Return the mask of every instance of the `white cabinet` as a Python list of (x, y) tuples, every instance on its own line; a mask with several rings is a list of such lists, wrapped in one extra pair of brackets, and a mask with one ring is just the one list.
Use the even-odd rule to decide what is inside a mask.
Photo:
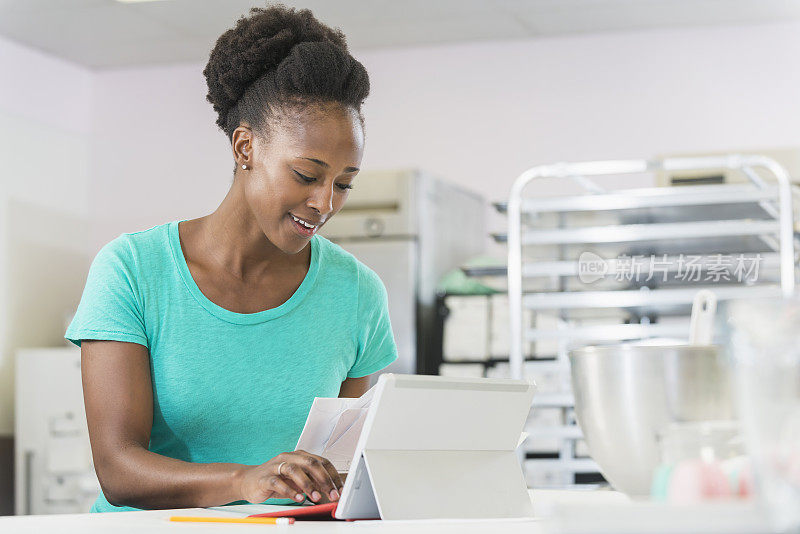
[(87, 513), (101, 490), (93, 468), (83, 401), (80, 367), (80, 349), (76, 347), (19, 349), (16, 353), (16, 380), (15, 421), (16, 445), (15, 514)]
[[(0, 171), (10, 160), (19, 162), (0, 178), (0, 515), (12, 515), (17, 508), (14, 503), (15, 425), (15, 355), (17, 350), (26, 347), (64, 347), (65, 318), (75, 310), (79, 302), (93, 254), (88, 247), (90, 227), (82, 215), (79, 168), (83, 168), (80, 150), (71, 140), (60, 134), (55, 142), (43, 140), (22, 120), (14, 129), (0, 119), (0, 135), (5, 134), (2, 152), (9, 158), (0, 157)], [(55, 158), (32, 167), (26, 163), (34, 139), (56, 149)]]

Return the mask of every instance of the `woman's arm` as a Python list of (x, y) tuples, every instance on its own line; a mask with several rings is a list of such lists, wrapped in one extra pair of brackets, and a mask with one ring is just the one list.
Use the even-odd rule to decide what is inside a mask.
[(152, 387), (147, 347), (134, 343), (83, 340), (81, 349), (83, 390), (90, 439), (95, 469), (104, 494), (111, 504), (132, 506), (142, 508), (169, 508), (200, 507), (224, 504), (239, 499), (236, 488), (240, 464), (193, 464), (153, 453), (148, 451), (153, 412)]
[(341, 398), (348, 397), (353, 398), (357, 398), (364, 394), (369, 388), (369, 379), (370, 375), (356, 378), (346, 378), (342, 383), (338, 397)]
[[(148, 451), (153, 412), (152, 386), (147, 348), (136, 343), (83, 340), (81, 346), (82, 378), (87, 420), (95, 468), (103, 493), (111, 504), (153, 509), (217, 506), (238, 500), (261, 502), (272, 497), (284, 497), (302, 501), (304, 497), (296, 495), (299, 488), (310, 496), (318, 490), (327, 494), (336, 489), (341, 490), (341, 480), (329, 461), (302, 451), (281, 454), (256, 467), (232, 463), (211, 463), (205, 464), (186, 462)], [(278, 466), (283, 462), (282, 476), (277, 475)]]

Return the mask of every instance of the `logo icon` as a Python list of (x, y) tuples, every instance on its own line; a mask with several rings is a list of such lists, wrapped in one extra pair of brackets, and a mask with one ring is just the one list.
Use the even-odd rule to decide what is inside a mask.
[(604, 277), (609, 272), (609, 266), (608, 262), (598, 255), (592, 252), (586, 251), (579, 256), (578, 263), (578, 278), (582, 283), (589, 284), (594, 282)]

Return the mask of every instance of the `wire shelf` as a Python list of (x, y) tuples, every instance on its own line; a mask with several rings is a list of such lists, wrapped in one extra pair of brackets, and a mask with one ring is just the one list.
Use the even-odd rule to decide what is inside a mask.
[[(593, 460), (576, 456), (576, 443), (583, 437), (574, 422), (574, 398), (570, 390), (568, 350), (589, 344), (640, 340), (655, 337), (688, 338), (688, 315), (694, 295), (701, 289), (712, 289), (720, 301), (751, 297), (791, 296), (795, 288), (796, 266), (792, 187), (786, 170), (773, 160), (762, 156), (729, 155), (724, 157), (563, 163), (533, 167), (520, 175), (514, 183), (507, 202), (495, 203), (496, 209), (508, 217), (507, 233), (494, 234), (495, 241), (508, 243), (507, 267), (510, 341), (509, 365), (511, 378), (525, 378), (526, 368), (535, 375), (538, 363), (524, 360), (523, 344), (532, 343), (554, 345), (561, 389), (535, 395), (533, 409), (563, 409), (562, 426), (540, 426), (542, 436), (561, 440), (557, 458), (525, 460), (526, 470), (560, 472), (569, 476), (599, 471)], [(722, 169), (740, 170), (751, 183), (642, 188), (608, 191), (593, 182), (591, 177), (662, 172), (716, 170)], [(543, 177), (574, 181), (582, 187), (582, 194), (539, 198), (525, 197), (526, 187)], [(721, 257), (758, 263), (761, 276), (731, 279), (732, 265), (720, 266)], [(705, 249), (717, 255), (701, 254), (694, 263), (696, 279), (680, 279), (682, 257)], [(633, 280), (630, 270), (653, 271), (652, 257), (658, 257), (665, 266), (661, 277)], [(575, 319), (606, 311), (620, 312), (616, 319), (595, 322)], [(523, 309), (551, 319), (535, 326), (523, 325)], [(470, 274), (495, 277), (503, 273), (499, 266)], [(776, 183), (763, 181), (753, 170), (759, 169), (773, 176)], [(538, 279), (552, 284), (532, 292), (530, 282)], [(602, 267), (601, 284), (589, 267)], [(603, 252), (617, 253), (617, 258), (602, 258)], [(528, 431), (538, 436), (537, 428)], [(610, 285), (608, 277), (617, 277)]]

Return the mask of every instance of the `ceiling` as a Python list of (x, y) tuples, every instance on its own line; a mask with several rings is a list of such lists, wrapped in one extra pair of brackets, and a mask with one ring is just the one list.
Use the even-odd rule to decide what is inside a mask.
[[(356, 50), (486, 40), (517, 39), (594, 32), (625, 31), (652, 28), (766, 23), (800, 19), (800, 0), (307, 0), (303, 2), (285, 1), (287, 5), (310, 8), (320, 20), (345, 32), (351, 47)], [(116, 0), (0, 0), (0, 35), (28, 46), (93, 69), (103, 69), (180, 62), (205, 61), (218, 36), (253, 6), (264, 6), (266, 2), (253, 0), (161, 0), (136, 3), (123, 3)]]

